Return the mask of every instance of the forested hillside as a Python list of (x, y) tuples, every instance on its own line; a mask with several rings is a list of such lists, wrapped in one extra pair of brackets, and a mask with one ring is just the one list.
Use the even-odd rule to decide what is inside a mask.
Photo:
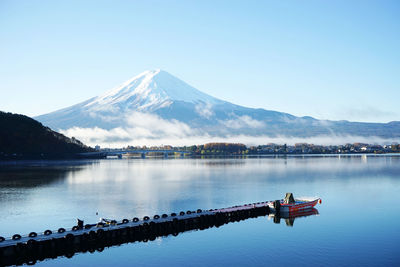
[(75, 157), (77, 153), (93, 151), (93, 149), (84, 145), (78, 140), (74, 138), (69, 138), (44, 126), (36, 120), (23, 115), (1, 112), (0, 110), (0, 159), (36, 159), (43, 158), (47, 159), (52, 158), (68, 158)]

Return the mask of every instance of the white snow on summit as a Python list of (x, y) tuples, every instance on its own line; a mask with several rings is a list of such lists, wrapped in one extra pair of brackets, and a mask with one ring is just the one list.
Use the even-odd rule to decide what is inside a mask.
[(170, 105), (174, 101), (182, 101), (196, 104), (201, 102), (211, 104), (222, 103), (222, 101), (203, 93), (179, 79), (164, 71), (158, 69), (144, 72), (132, 78), (102, 95), (95, 98), (84, 106), (87, 108), (97, 110), (115, 110), (116, 106), (122, 109), (134, 109), (140, 111), (149, 111)]
[(214, 98), (196, 89), (165, 71), (159, 70), (152, 70), (143, 72), (104, 94), (69, 107), (36, 117), (42, 124), (58, 130), (70, 137), (74, 136), (88, 144), (108, 144), (112, 143), (121, 145), (132, 144), (140, 145), (169, 143), (182, 144), (188, 144), (227, 140), (257, 140), (254, 144), (261, 144), (272, 138), (300, 138), (332, 136), (336, 141), (339, 136), (355, 136), (354, 141), (360, 142), (360, 137), (370, 138), (375, 135), (380, 138), (392, 138), (391, 141), (398, 141), (400, 124), (378, 124), (325, 121), (320, 121), (310, 117), (298, 117), (285, 113), (268, 110), (247, 108)]

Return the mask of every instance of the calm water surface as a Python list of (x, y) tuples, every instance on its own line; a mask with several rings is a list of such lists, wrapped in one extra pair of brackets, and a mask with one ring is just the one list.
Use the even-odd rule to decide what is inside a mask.
[(317, 206), (320, 215), (299, 218), (295, 220), (293, 227), (288, 227), (283, 219), (278, 225), (266, 216), (201, 231), (194, 231), (157, 239), (153, 242), (128, 244), (106, 249), (102, 252), (78, 254), (69, 259), (64, 257), (40, 262), (36, 265), (81, 266), (121, 266), (140, 265), (149, 266), (164, 265), (207, 266), (212, 265), (241, 266), (245, 265), (254, 266), (272, 265), (335, 266), (355, 265), (372, 266), (382, 265), (391, 266), (400, 265), (399, 243), (400, 239), (400, 206), (396, 205), (400, 192), (400, 155), (372, 156), (314, 156), (278, 158), (271, 157), (238, 159), (131, 159), (64, 162), (27, 162), (15, 164), (0, 164), (0, 236), (9, 237), (16, 233), (26, 234), (32, 231), (41, 231), (74, 225), (77, 217), (89, 223), (97, 222), (99, 217), (119, 219), (198, 209), (209, 209), (282, 198), (286, 192), (293, 192), (295, 196), (320, 196), (323, 204)]

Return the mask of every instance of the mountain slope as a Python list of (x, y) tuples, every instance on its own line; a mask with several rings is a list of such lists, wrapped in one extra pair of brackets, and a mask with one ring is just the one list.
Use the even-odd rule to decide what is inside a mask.
[[(131, 134), (132, 138), (149, 136), (154, 139), (163, 134), (163, 129), (154, 129), (164, 124), (165, 128), (178, 126), (179, 130), (172, 131), (178, 139), (184, 136), (196, 135), (225, 137), (235, 135), (268, 136), (309, 137), (325, 135), (333, 135), (376, 136), (382, 138), (400, 138), (400, 122), (385, 123), (365, 123), (342, 121), (322, 121), (309, 117), (297, 117), (286, 113), (261, 109), (255, 109), (239, 106), (210, 96), (196, 89), (163, 70), (145, 71), (106, 93), (70, 107), (47, 114), (36, 117), (42, 123), (56, 129), (66, 130), (73, 127), (86, 128), (100, 128), (108, 131), (114, 129), (131, 129), (124, 134), (127, 140)], [(156, 122), (150, 125), (151, 120)], [(183, 136), (178, 131), (185, 133)]]
[(220, 124), (221, 121), (235, 119), (239, 116), (248, 115), (254, 115), (268, 121), (294, 119), (294, 116), (284, 113), (259, 109), (251, 109), (232, 104), (218, 99), (203, 93), (164, 71), (158, 70), (147, 71), (134, 77), (126, 82), (104, 94), (93, 98), (73, 106), (50, 113), (36, 117), (41, 122), (57, 129), (67, 129), (75, 126), (82, 127), (98, 127), (106, 129), (110, 129), (115, 127), (124, 126), (122, 119), (131, 112), (139, 112), (156, 114), (165, 119), (175, 119), (192, 125), (198, 127), (202, 127), (205, 123), (213, 125)]
[(60, 158), (71, 157), (73, 154), (92, 151), (94, 150), (85, 146), (78, 140), (69, 138), (46, 127), (45, 127), (40, 123), (26, 116), (22, 115), (2, 112), (0, 110), (0, 158), (30, 159), (33, 158)]

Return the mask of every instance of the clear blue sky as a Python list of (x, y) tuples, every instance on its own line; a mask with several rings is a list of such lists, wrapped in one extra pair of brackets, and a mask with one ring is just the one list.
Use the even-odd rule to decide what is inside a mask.
[(75, 104), (102, 93), (147, 69), (161, 68), (182, 79), (200, 90), (219, 98), (241, 105), (282, 111), (301, 116), (309, 115), (321, 119), (341, 119), (384, 122), (400, 119), (400, 1), (173, 1), (0, 1), (0, 110), (26, 114), (31, 116), (38, 115)]

